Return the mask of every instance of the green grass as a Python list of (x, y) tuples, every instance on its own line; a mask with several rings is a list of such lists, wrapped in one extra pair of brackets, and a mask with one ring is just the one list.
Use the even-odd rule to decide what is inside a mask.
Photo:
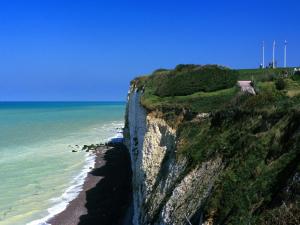
[(215, 157), (222, 157), (225, 167), (222, 171), (206, 204), (205, 210), (207, 215), (213, 215), (215, 224), (259, 224), (260, 218), (265, 216), (265, 208), (274, 200), (275, 196), (280, 199), (278, 195), (290, 177), (294, 174), (300, 158), (300, 139), (297, 131), (300, 126), (300, 112), (291, 108), (277, 107), (273, 105), (276, 101), (276, 96), (274, 96), (275, 101), (268, 102), (266, 108), (255, 107), (249, 110), (246, 103), (252, 97), (243, 99), (239, 104), (215, 113), (209, 118), (203, 121), (189, 121), (181, 124), (178, 133), (179, 139), (177, 147), (178, 154), (182, 155), (190, 161), (192, 167)]
[(290, 97), (294, 97), (300, 95), (300, 83), (296, 80), (297, 81), (290, 79), (286, 79), (287, 86), (286, 90), (287, 88), (287, 95)]
[(252, 80), (265, 82), (266, 81), (271, 81), (275, 79), (277, 77), (285, 73), (286, 71), (290, 75), (294, 74), (293, 73), (293, 69), (291, 68), (277, 68), (275, 69), (242, 69), (238, 70), (239, 74), (239, 80)]
[[(233, 71), (223, 67), (211, 65), (209, 66), (187, 65), (179, 65), (173, 70), (159, 69), (155, 71), (149, 76), (144, 76), (137, 78), (133, 81), (140, 90), (144, 88), (145, 92), (142, 97), (142, 103), (147, 109), (152, 110), (159, 109), (164, 111), (178, 109), (188, 109), (194, 112), (209, 112), (214, 111), (226, 106), (236, 95), (238, 91), (236, 87), (236, 75)], [(249, 69), (237, 70), (238, 80), (255, 80), (257, 91), (268, 92), (276, 92), (274, 82), (276, 78), (282, 75), (286, 71), (290, 74), (293, 70), (290, 68), (285, 69), (280, 68), (276, 69)], [(298, 81), (293, 81), (289, 79), (287, 90), (288, 96), (292, 97), (300, 94)], [(226, 80), (229, 75), (230, 80)], [(225, 82), (224, 86), (221, 85)]]
[(258, 82), (256, 86), (256, 87), (259, 93), (260, 92), (277, 92), (277, 90), (276, 90), (274, 81), (269, 81), (265, 82)]
[[(286, 84), (286, 89), (285, 87), (284, 91), (288, 97), (295, 97), (300, 95), (300, 83), (298, 80), (294, 80), (289, 78), (285, 78), (287, 79), (284, 79)], [(272, 92), (277, 92), (275, 86), (274, 81), (269, 81), (267, 82), (258, 82), (258, 84), (257, 86), (258, 90), (265, 92), (267, 91)]]
[(175, 70), (170, 72), (170, 74), (157, 76), (153, 79), (155, 90), (155, 94), (161, 97), (180, 96), (193, 94), (193, 93), (202, 91), (203, 92), (210, 92), (232, 87), (236, 84), (237, 80), (238, 73), (236, 71), (225, 68), (221, 68), (216, 66), (199, 66), (189, 70), (177, 71)]
[[(235, 83), (228, 87), (211, 91), (203, 91), (203, 89), (192, 89), (191, 93), (179, 94), (175, 86), (181, 87), (185, 85), (189, 88), (193, 78), (189, 75), (191, 70), (195, 69), (198, 65), (181, 65), (175, 68), (180, 77), (179, 81), (168, 82), (174, 74), (174, 70), (157, 70), (151, 75), (138, 78), (133, 81), (138, 89), (143, 92), (141, 100), (142, 105), (150, 111), (159, 111), (166, 121), (172, 125), (176, 124), (177, 130), (176, 154), (178, 159), (182, 157), (188, 159), (189, 167), (193, 168), (205, 161), (218, 157), (222, 158), (224, 168), (218, 178), (209, 197), (205, 202), (204, 215), (213, 217), (215, 224), (266, 224), (270, 219), (269, 212), (278, 212), (278, 205), (274, 205), (275, 198), (281, 205), (283, 201), (292, 202), (295, 211), (300, 208), (298, 198), (294, 196), (292, 200), (285, 199), (283, 193), (284, 187), (295, 173), (300, 160), (300, 77), (284, 78), (286, 84), (284, 90), (277, 90), (275, 86), (276, 79), (282, 76), (285, 70), (279, 68), (275, 70), (271, 69), (238, 70), (240, 80), (254, 80), (257, 92), (256, 96), (240, 95)], [(164, 87), (174, 94), (168, 96), (157, 94), (157, 87)], [(210, 117), (200, 120), (193, 117), (198, 113), (210, 113)], [(186, 118), (181, 116), (183, 111), (189, 111), (192, 116)], [(198, 85), (205, 81), (200, 79)], [(286, 70), (291, 74), (291, 69)], [(206, 85), (211, 85), (208, 80)], [(166, 86), (161, 86), (163, 82)]]
[(155, 95), (151, 95), (150, 93), (146, 93), (142, 98), (142, 104), (147, 108), (151, 110), (157, 109), (161, 109), (163, 108), (172, 110), (176, 108), (179, 109), (183, 109), (183, 108), (192, 110), (194, 112), (210, 112), (218, 109), (226, 104), (236, 95), (238, 91), (236, 87), (232, 87), (234, 88), (230, 88), (218, 91), (212, 92), (197, 92), (191, 95), (183, 96), (166, 97), (162, 98)]
[(162, 69), (154, 71), (153, 74), (147, 77), (142, 77), (135, 80), (136, 86), (140, 88), (147, 85), (147, 89), (151, 89), (152, 93), (157, 96), (162, 97), (184, 96), (193, 94), (197, 92), (211, 92), (233, 87), (237, 83), (238, 72), (227, 68), (214, 65), (198, 66), (200, 65), (178, 65), (175, 69), (171, 70), (162, 70)]

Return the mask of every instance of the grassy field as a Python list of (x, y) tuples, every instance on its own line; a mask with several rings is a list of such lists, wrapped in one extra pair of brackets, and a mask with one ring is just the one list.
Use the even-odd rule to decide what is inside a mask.
[[(236, 84), (237, 80), (254, 80), (256, 92), (260, 93), (271, 92), (278, 95), (280, 93), (290, 97), (294, 97), (300, 95), (300, 79), (291, 79), (292, 69), (290, 68), (285, 69), (281, 68), (275, 69), (247, 69), (232, 71), (227, 68), (212, 65), (204, 69), (196, 65), (180, 65), (173, 70), (158, 70), (148, 76), (139, 77), (133, 81), (140, 90), (144, 89), (144, 93), (141, 100), (142, 105), (150, 110), (155, 110), (168, 111), (182, 109), (188, 109), (195, 113), (203, 113), (216, 111), (226, 107), (236, 101), (239, 90)], [(287, 73), (289, 78), (285, 79), (286, 87), (282, 92), (278, 92), (275, 87), (275, 80), (282, 76)], [(222, 71), (220, 79), (219, 80), (216, 73)], [(212, 72), (212, 77), (209, 77), (209, 72)], [(169, 89), (164, 92), (157, 90), (165, 90)], [(206, 87), (201, 89), (201, 85)], [(200, 88), (194, 88), (198, 85)], [(228, 77), (233, 76), (229, 80)], [(159, 92), (164, 94), (157, 94)]]
[(261, 81), (263, 82), (273, 80), (280, 75), (284, 74), (286, 72), (290, 75), (294, 74), (293, 73), (293, 68), (281, 68), (271, 69), (267, 68), (269, 69), (242, 69), (238, 70), (239, 74), (239, 80), (250, 80)]
[(230, 88), (212, 92), (197, 92), (193, 94), (185, 96), (161, 97), (156, 96), (146, 92), (142, 99), (142, 104), (146, 106), (149, 110), (160, 109), (166, 109), (183, 108), (192, 110), (194, 112), (210, 112), (217, 109), (221, 106), (227, 103), (235, 96), (238, 91), (239, 90), (235, 87)]

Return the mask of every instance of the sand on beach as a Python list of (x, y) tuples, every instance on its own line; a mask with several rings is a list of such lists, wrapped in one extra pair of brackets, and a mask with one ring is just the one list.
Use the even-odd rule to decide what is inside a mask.
[(112, 147), (102, 146), (97, 148), (95, 152), (96, 156), (95, 167), (88, 175), (83, 185), (83, 189), (79, 194), (77, 198), (70, 202), (65, 210), (47, 222), (53, 225), (120, 225), (124, 225), (124, 218), (126, 218), (126, 224), (130, 224), (130, 216), (128, 213), (131, 202), (132, 191), (131, 186), (131, 173), (129, 153), (125, 146), (121, 145)]

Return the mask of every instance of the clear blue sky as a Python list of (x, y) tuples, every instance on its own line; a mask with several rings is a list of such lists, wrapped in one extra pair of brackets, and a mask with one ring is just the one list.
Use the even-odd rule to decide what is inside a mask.
[(273, 38), (278, 42), (277, 61), (282, 65), (283, 40), (288, 39), (288, 66), (300, 65), (300, 20), (299, 16), (300, 0), (271, 1), (267, 0), (220, 1), (196, 0), (153, 0), (149, 1), (91, 0), (0, 0), (0, 101), (51, 100), (125, 100), (129, 82), (135, 76), (148, 73), (158, 68), (171, 68), (180, 63), (211, 64), (220, 64), (235, 68), (251, 68), (259, 66), (261, 53), (260, 46), (263, 39), (266, 43), (266, 58), (271, 60), (271, 49)]

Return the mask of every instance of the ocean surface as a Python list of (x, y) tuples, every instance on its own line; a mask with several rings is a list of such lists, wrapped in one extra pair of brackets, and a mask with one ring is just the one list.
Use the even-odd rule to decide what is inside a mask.
[(61, 102), (57, 103), (51, 102), (33, 102), (31, 103), (0, 103), (0, 225), (29, 225), (44, 224), (49, 218), (65, 209), (69, 201), (75, 198), (80, 190), (87, 173), (94, 164), (94, 156), (85, 152), (72, 152), (73, 149), (79, 149), (86, 144), (92, 144), (103, 143), (118, 133), (117, 129), (124, 126), (125, 103), (71, 103)]

